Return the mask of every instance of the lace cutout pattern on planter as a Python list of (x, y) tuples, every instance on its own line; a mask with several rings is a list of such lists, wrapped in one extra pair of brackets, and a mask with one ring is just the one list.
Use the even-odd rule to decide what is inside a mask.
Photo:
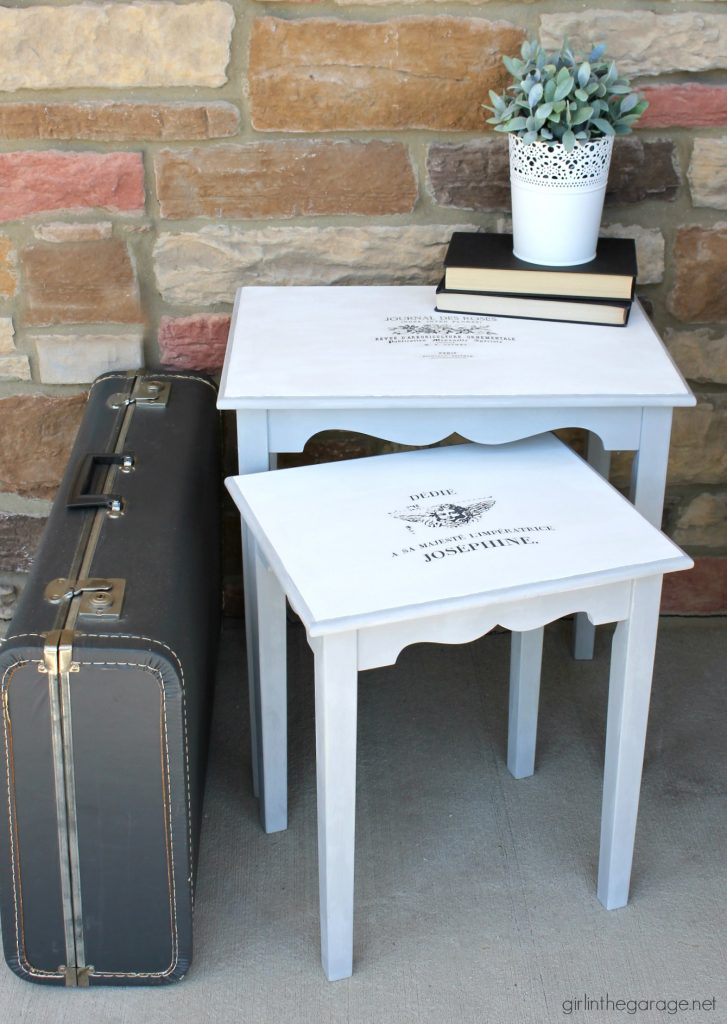
[(512, 178), (524, 184), (552, 186), (561, 189), (575, 190), (582, 189), (589, 190), (606, 184), (614, 139), (609, 136), (578, 144), (570, 153), (559, 143), (535, 142), (528, 144), (522, 142), (518, 136), (510, 134), (509, 138), (510, 152), (510, 168)]

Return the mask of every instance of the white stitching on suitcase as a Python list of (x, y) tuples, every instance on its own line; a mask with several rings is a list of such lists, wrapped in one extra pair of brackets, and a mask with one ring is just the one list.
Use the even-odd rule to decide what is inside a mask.
[[(23, 972), (32, 976), (45, 977), (63, 977), (59, 972), (47, 971), (32, 967), (26, 960), (20, 949), (20, 933), (18, 903), (18, 895), (16, 875), (17, 869), (15, 857), (15, 846), (13, 828), (12, 799), (10, 780), (11, 776), (10, 768), (7, 721), (3, 713), (3, 724), (5, 744), (6, 777), (8, 808), (8, 818), (10, 841), (13, 898), (18, 965)], [(5, 681), (9, 673), (26, 664), (41, 664), (40, 660), (36, 662), (29, 660), (15, 662), (6, 669), (0, 685), (0, 694), (4, 695), (9, 684)], [(34, 636), (38, 634), (20, 634), (24, 636)]]
[[(169, 768), (169, 758), (166, 704), (166, 699), (161, 672), (143, 663), (119, 662), (89, 662), (83, 661), (83, 665), (123, 665), (129, 667), (139, 667), (157, 675), (161, 695), (164, 724), (165, 753), (169, 783), (169, 829), (171, 852), (173, 921), (173, 960), (169, 967), (163, 971), (155, 972), (95, 972), (96, 977), (164, 977), (174, 972), (178, 962), (178, 947), (176, 893), (174, 866), (174, 854), (171, 809), (171, 776)], [(25, 962), (20, 951), (20, 935), (16, 875), (15, 846), (13, 841), (12, 820), (12, 802), (10, 786), (10, 772), (7, 722), (3, 714), (3, 723), (5, 738), (6, 776), (10, 838), (16, 942), (19, 967), (28, 975), (42, 977), (63, 977), (60, 973), (35, 968)], [(0, 695), (7, 689), (6, 679), (9, 673), (18, 667), (27, 664), (41, 664), (41, 662), (21, 661), (9, 666), (4, 673), (0, 687)], [(34, 636), (39, 634), (20, 634), (24, 636)], [(168, 646), (159, 641), (155, 641), (163, 646)], [(170, 650), (178, 662), (176, 654)]]

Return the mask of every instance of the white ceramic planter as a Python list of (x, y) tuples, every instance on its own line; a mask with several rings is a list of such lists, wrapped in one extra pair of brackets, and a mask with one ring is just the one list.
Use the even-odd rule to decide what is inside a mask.
[(513, 249), (515, 256), (528, 262), (553, 266), (574, 265), (591, 261), (595, 256), (614, 137), (609, 136), (579, 144), (570, 153), (559, 143), (535, 142), (525, 145), (517, 135), (509, 134), (513, 230)]

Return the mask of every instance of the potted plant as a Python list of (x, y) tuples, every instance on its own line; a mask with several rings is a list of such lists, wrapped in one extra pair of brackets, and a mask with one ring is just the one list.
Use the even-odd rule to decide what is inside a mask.
[(547, 265), (573, 265), (594, 259), (614, 136), (628, 133), (648, 104), (631, 87), (629, 80), (618, 74), (615, 62), (603, 59), (605, 45), (595, 46), (585, 58), (575, 56), (566, 40), (557, 52), (547, 53), (537, 41), (524, 41), (520, 58), (505, 56), (502, 60), (514, 81), (503, 94), (489, 93), (492, 106), (483, 104), (493, 115), (486, 121), (509, 135), (514, 254), (522, 260)]

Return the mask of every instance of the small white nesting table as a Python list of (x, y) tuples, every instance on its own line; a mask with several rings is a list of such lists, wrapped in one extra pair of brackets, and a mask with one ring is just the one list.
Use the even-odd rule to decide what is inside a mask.
[[(581, 610), (595, 623), (618, 622), (612, 647), (597, 896), (608, 909), (625, 905), (628, 897), (663, 572), (689, 568), (691, 560), (634, 510), (633, 506), (552, 434), (498, 446), (460, 445), (231, 478), (226, 483), (248, 528), (255, 551), (260, 679), (261, 764), (260, 785), (262, 817), (267, 832), (287, 828), (286, 596), (304, 624), (314, 654), (321, 953), (325, 972), (330, 981), (350, 976), (353, 963), (357, 671), (394, 664), (403, 647), (420, 642), (461, 643), (475, 639), (501, 623), (523, 636), (566, 614)], [(523, 675), (511, 672), (508, 767), (518, 778), (533, 773), (537, 722), (539, 672)], [(397, 747), (391, 758), (407, 754)]]
[[(239, 474), (248, 474), (273, 468), (277, 452), (301, 452), (307, 440), (320, 431), (335, 429), (354, 431), (401, 444), (430, 445), (454, 433), (483, 444), (500, 444), (559, 428), (578, 427), (588, 430), (587, 460), (603, 475), (607, 475), (611, 450), (635, 451), (630, 496), (637, 509), (655, 526), (661, 523), (673, 408), (694, 405), (696, 401), (638, 302), (634, 303), (628, 327), (622, 328), (436, 313), (434, 288), (418, 286), (244, 287), (237, 292), (218, 400), (218, 408), (236, 411)], [(255, 613), (255, 565), (249, 539), (242, 529), (254, 790), (259, 793), (258, 707), (259, 667), (255, 662), (257, 624)], [(536, 629), (517, 638), (522, 673), (539, 666), (542, 630)], [(593, 629), (581, 614), (577, 619), (575, 657), (592, 656)]]

